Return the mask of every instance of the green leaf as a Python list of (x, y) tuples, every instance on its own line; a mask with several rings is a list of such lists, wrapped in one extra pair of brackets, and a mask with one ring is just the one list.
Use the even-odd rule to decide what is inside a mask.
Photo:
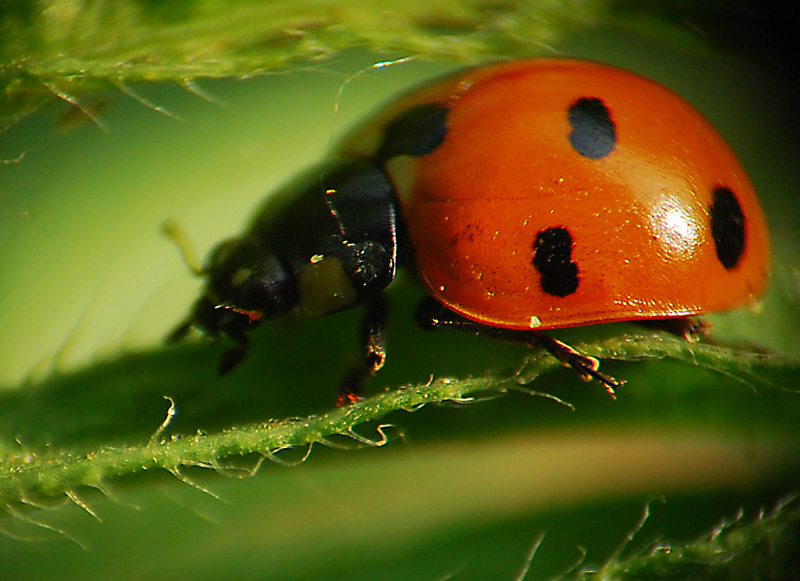
[(281, 68), (293, 62), (321, 60), (358, 45), (377, 51), (456, 56), (515, 54), (553, 42), (561, 31), (594, 22), (605, 0), (581, 0), (574, 9), (567, 9), (556, 1), (496, 2), (490, 7), (475, 1), (419, 2), (361, 2), (350, 0), (331, 2), (300, 0), (288, 2), (250, 0), (233, 4), (217, 0), (197, 2), (130, 0), (111, 3), (76, 3), (67, 0), (12, 2), (0, 14), (0, 95), (0, 119), (12, 120), (57, 97), (80, 106), (81, 95), (102, 88), (120, 88), (139, 82), (171, 82), (189, 85), (198, 79), (249, 76)]
[[(103, 489), (112, 478), (159, 468), (177, 474), (184, 467), (220, 468), (231, 457), (255, 455), (273, 459), (282, 450), (328, 444), (333, 436), (344, 436), (364, 445), (381, 446), (388, 442), (384, 428), (379, 425), (377, 441), (357, 435), (356, 428), (366, 423), (384, 421), (391, 412), (420, 410), (423, 406), (453, 402), (470, 403), (477, 394), (503, 393), (509, 389), (524, 390), (542, 374), (558, 364), (552, 357), (543, 354), (528, 360), (523, 371), (507, 376), (462, 379), (440, 378), (418, 385), (402, 387), (322, 414), (236, 427), (215, 433), (177, 434), (168, 438), (170, 423), (178, 410), (172, 397), (163, 423), (148, 439), (137, 444), (109, 446), (77, 452), (70, 450), (68, 428), (58, 426), (59, 418), (72, 418), (78, 408), (70, 400), (76, 390), (64, 390), (50, 411), (48, 447), (58, 446), (55, 452), (24, 448), (16, 453), (6, 449), (0, 473), (0, 503), (9, 506), (42, 496), (68, 495), (81, 486)], [(669, 357), (681, 360), (744, 380), (756, 378), (770, 389), (781, 389), (794, 396), (779, 405), (768, 418), (749, 418), (751, 423), (765, 421), (762, 429), (778, 433), (792, 434), (796, 428), (794, 419), (800, 411), (800, 401), (794, 380), (800, 373), (800, 364), (780, 357), (744, 352), (699, 344), (692, 345), (675, 338), (638, 336), (623, 336), (598, 343), (579, 347), (582, 352), (605, 359), (657, 359)], [(12, 401), (1, 407), (16, 416), (5, 418), (4, 426), (23, 420), (16, 428), (19, 432), (43, 410), (62, 381), (56, 380), (37, 386), (35, 393), (27, 396), (24, 406)], [(113, 409), (114, 401), (108, 401), (103, 408), (104, 422), (124, 425), (126, 409)], [(83, 377), (84, 383), (98, 392), (108, 389), (96, 376), (93, 380)], [(111, 376), (130, 366), (131, 362), (124, 360), (115, 364)], [(554, 395), (531, 391), (531, 393), (573, 407)], [(100, 401), (96, 394), (87, 399), (95, 404)], [(33, 433), (23, 439), (27, 442), (38, 436)], [(747, 407), (734, 412), (745, 416)], [(83, 422), (80, 429), (89, 430), (91, 426)], [(790, 410), (782, 409), (788, 402)], [(116, 403), (126, 403), (122, 397)]]

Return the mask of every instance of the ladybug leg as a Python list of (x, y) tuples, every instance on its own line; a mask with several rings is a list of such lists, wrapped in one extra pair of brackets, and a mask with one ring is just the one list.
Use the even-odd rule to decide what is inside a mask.
[[(223, 377), (227, 375), (246, 358), (250, 351), (250, 343), (248, 338), (243, 329), (235, 328), (224, 330), (226, 335), (235, 341), (236, 345), (226, 350), (223, 354), (218, 365), (217, 371), (218, 377)], [(168, 344), (178, 342), (185, 338), (189, 333), (193, 326), (193, 321), (189, 320), (178, 327), (165, 339)], [(219, 337), (219, 332), (212, 334), (215, 338)]]
[(582, 354), (567, 344), (542, 333), (533, 332), (535, 338), (535, 342), (539, 344), (560, 361), (574, 370), (585, 380), (595, 379), (605, 386), (606, 391), (612, 398), (616, 399), (615, 391), (623, 382), (599, 372), (600, 362), (597, 358)]
[(599, 371), (600, 364), (599, 359), (582, 354), (567, 344), (563, 342), (536, 331), (531, 331), (508, 329), (487, 326), (465, 318), (451, 311), (430, 296), (420, 304), (415, 313), (415, 320), (420, 327), (427, 330), (431, 330), (446, 327), (452, 327), (472, 331), (478, 334), (515, 342), (520, 342), (530, 345), (540, 345), (560, 361), (573, 369), (582, 377), (586, 379), (595, 379), (605, 386), (606, 390), (611, 396), (615, 398), (615, 389), (621, 386), (622, 382)]
[(414, 314), (415, 323), (421, 328), (425, 330), (433, 330), (445, 327), (451, 327), (460, 328), (473, 331), (477, 333), (486, 334), (497, 336), (496, 333), (501, 330), (482, 326), (459, 315), (448, 309), (443, 305), (431, 297), (426, 297), (418, 306)]
[(707, 337), (712, 326), (706, 321), (700, 318), (694, 317), (678, 317), (676, 318), (653, 319), (637, 321), (638, 325), (646, 328), (663, 331), (684, 339), (690, 342), (695, 342)]
[(193, 327), (193, 321), (190, 319), (183, 322), (165, 337), (164, 341), (167, 345), (177, 343), (187, 338)]
[(248, 336), (242, 331), (234, 333), (230, 332), (226, 333), (237, 344), (224, 352), (219, 362), (217, 372), (219, 377), (223, 377), (227, 375), (245, 359), (250, 351), (250, 342)]
[(361, 322), (360, 329), (361, 358), (342, 382), (337, 399), (337, 405), (341, 406), (359, 400), (363, 383), (383, 367), (386, 355), (385, 346), (386, 325), (388, 318), (388, 303), (382, 294), (378, 294), (367, 301)]
[(261, 314), (257, 311), (242, 311), (227, 307), (218, 306), (204, 295), (196, 303), (190, 317), (173, 331), (165, 340), (169, 343), (177, 342), (185, 338), (190, 332), (192, 328), (197, 328), (205, 332), (216, 340), (222, 335), (231, 339), (235, 345), (224, 352), (219, 362), (217, 370), (218, 376), (223, 377), (227, 375), (246, 358), (250, 351), (250, 342), (247, 331), (261, 321)]

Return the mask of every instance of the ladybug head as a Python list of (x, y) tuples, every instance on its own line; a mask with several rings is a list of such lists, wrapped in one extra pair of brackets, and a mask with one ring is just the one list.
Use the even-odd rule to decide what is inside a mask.
[(207, 283), (203, 299), (212, 304), (217, 309), (229, 310), (246, 316), (251, 320), (267, 319), (287, 312), (297, 305), (294, 277), (275, 255), (259, 244), (254, 237), (247, 236), (223, 241), (211, 253), (209, 263), (204, 270), (207, 275)]
[(247, 345), (246, 331), (263, 320), (286, 313), (297, 305), (297, 293), (295, 279), (274, 254), (267, 250), (251, 237), (229, 239), (219, 244), (212, 253), (208, 264), (203, 270), (207, 277), (205, 289), (201, 297), (196, 302), (188, 319), (169, 336), (168, 341), (176, 341), (185, 337), (194, 326), (214, 337), (224, 334), (234, 340), (240, 346), (228, 352), (220, 367), (220, 375), (226, 374), (246, 355)]

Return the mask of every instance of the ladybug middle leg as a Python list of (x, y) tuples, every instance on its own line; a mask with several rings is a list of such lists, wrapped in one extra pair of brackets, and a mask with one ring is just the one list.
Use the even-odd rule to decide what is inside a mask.
[(471, 331), (481, 335), (532, 345), (540, 345), (565, 365), (570, 367), (586, 380), (594, 379), (600, 382), (611, 396), (615, 398), (615, 389), (621, 386), (623, 382), (600, 372), (600, 363), (597, 358), (582, 354), (567, 344), (537, 331), (509, 329), (487, 326), (468, 319), (451, 311), (433, 298), (428, 297), (420, 304), (415, 313), (415, 320), (421, 328), (428, 330), (450, 327)]

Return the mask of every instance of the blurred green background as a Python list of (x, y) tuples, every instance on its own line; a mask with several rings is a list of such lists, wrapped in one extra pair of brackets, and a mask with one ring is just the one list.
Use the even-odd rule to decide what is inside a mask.
[[(215, 497), (159, 471), (110, 481), (113, 500), (86, 488), (75, 492), (99, 518), (59, 498), (36, 510), (15, 502), (0, 519), (0, 552), (5, 578), (178, 578), (514, 579), (537, 541), (541, 539), (527, 579), (542, 579), (607, 562), (618, 549), (631, 556), (658, 541), (676, 544), (703, 536), (743, 508), (746, 521), (796, 491), (798, 480), (797, 395), (775, 387), (796, 388), (797, 372), (785, 374), (786, 384), (757, 387), (677, 362), (606, 362), (603, 369), (628, 381), (616, 402), (566, 371), (549, 374), (531, 386), (570, 401), (576, 410), (517, 393), (471, 405), (430, 407), (386, 418), (405, 434), (384, 447), (348, 451), (316, 446), (306, 462), (291, 468), (266, 462), (255, 478), (228, 479), (235, 471), (186, 470), (185, 475)], [(158, 230), (163, 221), (174, 218), (185, 228), (201, 256), (220, 239), (237, 232), (263, 195), (321, 157), (352, 123), (398, 91), (458, 66), (487, 58), (467, 50), (459, 59), (418, 56), (418, 50), (375, 54), (368, 44), (253, 77), (197, 80), (200, 95), (179, 83), (139, 84), (79, 94), (102, 128), (62, 101), (15, 121), (0, 137), (0, 333), (0, 384), (6, 386), (0, 428), (3, 449), (82, 450), (146, 442), (165, 416), (164, 394), (175, 398), (179, 413), (169, 430), (186, 436), (274, 418), (300, 417), (330, 409), (341, 377), (354, 355), (357, 311), (311, 321), (290, 318), (265, 326), (256, 337), (255, 356), (223, 382), (212, 375), (220, 348), (198, 343), (164, 350), (159, 341), (183, 318), (199, 287), (174, 247)], [(621, 5), (614, 24), (557, 28), (547, 43), (531, 42), (528, 54), (576, 56), (616, 64), (657, 80), (685, 97), (715, 125), (739, 156), (761, 197), (773, 237), (774, 263), (770, 290), (760, 309), (713, 316), (718, 341), (800, 358), (798, 291), (798, 95), (770, 40), (755, 25), (738, 51), (713, 46), (703, 23), (642, 14)], [(387, 367), (369, 384), (372, 392), (444, 375), (464, 377), (521, 365), (526, 349), (459, 333), (422, 333), (409, 320), (420, 291), (407, 276), (392, 289), (393, 313)], [(559, 335), (576, 342), (630, 330), (618, 327), (574, 330)], [(625, 540), (649, 504), (651, 515), (629, 546)], [(372, 71), (373, 63), (413, 55), (412, 61)], [(358, 432), (377, 439), (372, 425)]]

